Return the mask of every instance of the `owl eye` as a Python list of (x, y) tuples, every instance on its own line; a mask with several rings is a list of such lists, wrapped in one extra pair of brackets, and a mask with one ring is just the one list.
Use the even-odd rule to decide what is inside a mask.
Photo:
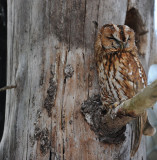
[(119, 40), (117, 40), (112, 34), (111, 37), (107, 37), (108, 39), (113, 40), (118, 44), (119, 44)]
[(106, 37), (109, 39), (116, 41), (118, 41), (115, 37), (111, 36), (112, 37)]
[(115, 40), (115, 38), (113, 37), (108, 37), (106, 38)]

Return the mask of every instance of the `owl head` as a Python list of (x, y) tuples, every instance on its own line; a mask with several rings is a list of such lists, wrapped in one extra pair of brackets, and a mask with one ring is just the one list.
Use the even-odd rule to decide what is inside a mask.
[(132, 51), (133, 49), (137, 49), (135, 43), (135, 35), (133, 30), (127, 26), (125, 25), (105, 24), (102, 28), (101, 28), (97, 38), (96, 47), (100, 47), (106, 51), (107, 52), (117, 52), (115, 51), (121, 52), (119, 51), (123, 52)]

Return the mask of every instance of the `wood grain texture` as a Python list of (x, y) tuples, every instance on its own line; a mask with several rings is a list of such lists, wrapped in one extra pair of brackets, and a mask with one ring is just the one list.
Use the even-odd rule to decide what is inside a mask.
[[(13, 90), (7, 91), (5, 126), (3, 137), (0, 146), (0, 159), (7, 160), (36, 160), (46, 160), (50, 159), (65, 160), (103, 160), (101, 159), (111, 160), (115, 159), (122, 160), (122, 159), (129, 160), (127, 148), (131, 142), (130, 135), (131, 128), (128, 127), (126, 134), (128, 138), (123, 144), (117, 145), (108, 145), (99, 142), (96, 136), (84, 119), (80, 111), (82, 102), (94, 94), (99, 93), (99, 88), (98, 84), (94, 58), (94, 42), (98, 31), (93, 22), (94, 21), (98, 22), (98, 28), (106, 23), (124, 24), (127, 7), (127, 1), (123, 0), (119, 1), (111, 0), (102, 1), (86, 0), (63, 1), (59, 0), (26, 0), (28, 1), (20, 0), (8, 0), (8, 43), (7, 84), (16, 84), (17, 88)], [(145, 159), (144, 137), (139, 150), (134, 159), (138, 160)], [(74, 70), (72, 77), (65, 77), (64, 68), (70, 64)], [(45, 109), (45, 98), (53, 96), (54, 100), (46, 101), (49, 107)], [(141, 0), (139, 3), (146, 3)], [(149, 22), (153, 20), (150, 17)]]

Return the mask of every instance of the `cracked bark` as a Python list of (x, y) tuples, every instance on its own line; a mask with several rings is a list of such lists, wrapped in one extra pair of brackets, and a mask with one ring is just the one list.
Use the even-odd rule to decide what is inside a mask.
[[(123, 0), (119, 1), (111, 0), (102, 1), (88, 0), (85, 1), (81, 0), (68, 1), (54, 0), (45, 1), (41, 0), (28, 1), (20, 0), (8, 0), (8, 32), (7, 77), (7, 85), (12, 84), (17, 84), (16, 88), (11, 90), (7, 90), (6, 105), (6, 109), (4, 133), (0, 146), (0, 159), (5, 160), (5, 159), (20, 160), (31, 159), (46, 160), (51, 159), (92, 160), (113, 159), (126, 160), (130, 159), (129, 154), (129, 148), (131, 144), (131, 137), (132, 135), (131, 126), (128, 125), (126, 129), (126, 141), (116, 145), (111, 145), (105, 144), (99, 141), (84, 119), (80, 111), (81, 105), (86, 99), (94, 94), (99, 94), (99, 89), (94, 58), (94, 43), (97, 31), (104, 23), (124, 24), (128, 5), (133, 6), (137, 9), (142, 16), (143, 21), (149, 31), (146, 35), (150, 38), (151, 24), (153, 20), (151, 13), (151, 9), (149, 0), (135, 2)], [(140, 148), (134, 159), (138, 160), (145, 159), (144, 137)], [(143, 65), (148, 69), (148, 63), (149, 55), (152, 50), (148, 47), (147, 56), (142, 58)], [(71, 72), (65, 72), (68, 64), (72, 67)], [(38, 138), (34, 137), (37, 129), (41, 130)], [(92, 21), (96, 21), (97, 27)], [(50, 81), (52, 77), (53, 72), (53, 81)], [(148, 42), (147, 46), (151, 46)]]

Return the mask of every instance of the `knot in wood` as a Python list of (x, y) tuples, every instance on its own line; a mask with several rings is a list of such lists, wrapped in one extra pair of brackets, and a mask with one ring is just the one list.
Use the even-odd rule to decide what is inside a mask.
[(73, 67), (69, 64), (67, 65), (66, 66), (64, 70), (65, 79), (66, 78), (71, 78), (73, 75), (74, 71)]
[(87, 122), (98, 137), (101, 142), (109, 143), (113, 143), (117, 144), (123, 142), (125, 139), (125, 132), (126, 128), (125, 117), (117, 117), (113, 120), (111, 117), (111, 116), (103, 107), (100, 99), (100, 95), (93, 95), (93, 96), (88, 98), (87, 100), (82, 103), (81, 110)]

